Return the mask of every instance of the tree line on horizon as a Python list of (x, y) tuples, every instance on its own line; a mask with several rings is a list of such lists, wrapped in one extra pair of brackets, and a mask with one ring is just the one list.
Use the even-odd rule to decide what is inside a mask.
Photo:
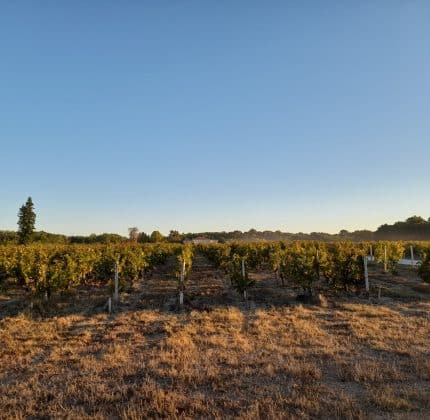
[(18, 211), (18, 231), (0, 230), (0, 244), (25, 244), (30, 242), (64, 244), (118, 243), (128, 241), (143, 243), (153, 242), (151, 243), (166, 242), (177, 243), (202, 237), (222, 242), (233, 241), (247, 241), (251, 242), (260, 240), (273, 241), (307, 240), (320, 241), (345, 241), (402, 240), (430, 240), (430, 217), (426, 220), (419, 216), (413, 216), (403, 221), (399, 221), (392, 224), (383, 224), (374, 232), (370, 230), (358, 230), (351, 232), (343, 230), (336, 234), (332, 234), (321, 232), (301, 233), (293, 233), (277, 231), (259, 231), (252, 229), (244, 232), (239, 230), (232, 231), (188, 233), (182, 233), (172, 229), (166, 237), (160, 231), (153, 231), (150, 235), (140, 231), (136, 227), (130, 228), (128, 237), (113, 233), (108, 233), (84, 235), (73, 235), (69, 236), (41, 231), (35, 231), (36, 215), (31, 197), (29, 197), (24, 205)]

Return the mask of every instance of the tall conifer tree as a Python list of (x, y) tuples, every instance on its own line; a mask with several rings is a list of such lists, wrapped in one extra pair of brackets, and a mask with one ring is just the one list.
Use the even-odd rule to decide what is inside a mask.
[(19, 240), (21, 244), (26, 244), (31, 242), (32, 236), (35, 228), (36, 214), (34, 210), (34, 205), (31, 197), (29, 197), (24, 205), (20, 209), (18, 215), (18, 224), (19, 228), (18, 230)]

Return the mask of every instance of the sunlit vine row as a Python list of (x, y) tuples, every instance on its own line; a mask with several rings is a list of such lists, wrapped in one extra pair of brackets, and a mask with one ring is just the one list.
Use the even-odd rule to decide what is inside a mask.
[(112, 279), (116, 262), (118, 266), (118, 270), (122, 278), (128, 280), (134, 280), (165, 260), (167, 256), (175, 254), (180, 245), (164, 244), (117, 244), (113, 245), (54, 245), (0, 246), (0, 279), (11, 281), (31, 292), (45, 292), (49, 294), (56, 290), (66, 290), (94, 280), (105, 282)]

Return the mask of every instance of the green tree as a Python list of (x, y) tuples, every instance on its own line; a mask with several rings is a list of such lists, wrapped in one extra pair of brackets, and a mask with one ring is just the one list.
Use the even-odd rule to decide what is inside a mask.
[(139, 231), (137, 227), (132, 227), (128, 229), (129, 233), (129, 237), (130, 241), (135, 242), (137, 242), (139, 237)]
[(182, 242), (183, 238), (183, 234), (182, 236), (177, 230), (171, 230), (167, 238), (168, 242), (176, 243), (181, 242)]
[(154, 231), (151, 233), (150, 240), (150, 241), (154, 243), (161, 242), (164, 240), (164, 236), (158, 231)]
[(150, 236), (144, 232), (141, 232), (139, 233), (138, 242), (142, 243), (146, 243), (150, 242)]
[(411, 224), (426, 224), (426, 223), (425, 219), (419, 216), (413, 216), (406, 219), (406, 223)]
[(30, 196), (24, 205), (20, 209), (18, 215), (18, 222), (19, 230), (18, 228), (19, 241), (22, 245), (31, 242), (33, 234), (35, 228), (36, 214), (34, 210), (34, 205)]

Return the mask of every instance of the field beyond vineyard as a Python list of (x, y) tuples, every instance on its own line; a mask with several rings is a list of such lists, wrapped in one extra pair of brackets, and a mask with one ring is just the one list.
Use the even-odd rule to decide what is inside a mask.
[[(323, 277), (312, 282), (313, 294), (320, 293), (325, 297), (316, 305), (298, 303), (297, 298), (310, 283), (288, 278), (281, 280), (270, 264), (251, 264), (252, 254), (248, 252), (249, 284), (247, 300), (232, 286), (228, 270), (208, 257), (211, 253), (196, 249), (186, 273), (184, 308), (178, 309), (178, 259), (186, 259), (183, 248), (175, 247), (162, 255), (152, 249), (145, 260), (147, 268), (144, 274), (122, 284), (120, 301), (109, 316), (106, 312), (106, 299), (112, 292), (112, 285), (107, 281), (89, 279), (69, 289), (55, 288), (47, 302), (43, 296), (44, 289), (20, 285), (12, 278), (5, 279), (0, 298), (0, 418), (253, 418), (430, 418), (430, 285), (420, 281), (412, 267), (397, 268), (397, 274), (383, 273), (380, 264), (369, 264), (370, 293), (364, 293), (360, 271), (348, 288), (329, 286)], [(134, 272), (125, 256), (121, 273)], [(40, 284), (28, 275), (29, 284)], [(333, 270), (328, 257), (326, 270)], [(59, 279), (54, 269), (52, 278)]]

